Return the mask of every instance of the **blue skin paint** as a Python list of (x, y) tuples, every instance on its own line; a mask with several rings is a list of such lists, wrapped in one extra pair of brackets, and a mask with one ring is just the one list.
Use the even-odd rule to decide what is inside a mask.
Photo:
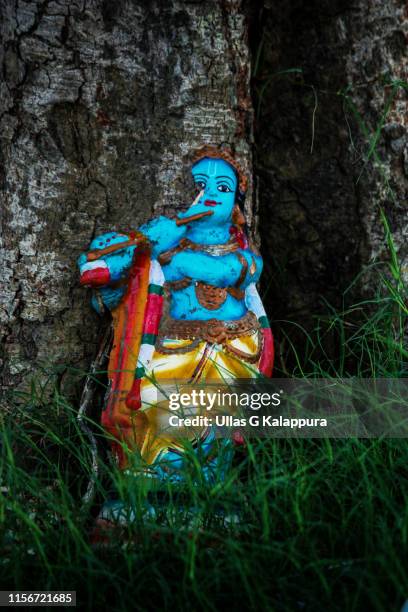
[[(178, 215), (179, 219), (210, 210), (213, 214), (187, 225), (178, 227), (175, 221), (162, 216), (151, 220), (141, 227), (140, 231), (145, 234), (151, 243), (153, 257), (177, 245), (181, 239), (185, 237), (198, 244), (224, 244), (230, 239), (231, 218), (236, 199), (237, 177), (234, 168), (222, 159), (204, 158), (193, 166), (192, 173), (198, 192), (203, 191), (199, 201), (185, 212)], [(228, 294), (224, 303), (217, 310), (208, 310), (199, 303), (196, 297), (194, 282), (201, 281), (219, 287), (234, 286), (241, 274), (242, 265), (235, 252), (224, 255), (210, 255), (204, 252), (186, 250), (174, 255), (170, 263), (162, 267), (167, 281), (179, 280), (187, 276), (192, 279), (192, 284), (185, 289), (171, 292), (170, 314), (173, 318), (191, 320), (195, 319), (206, 320), (214, 318), (224, 320), (241, 318), (247, 311), (244, 300), (238, 300)], [(132, 260), (134, 246), (104, 257), (104, 261), (108, 267), (111, 277), (111, 282), (125, 278)], [(247, 260), (248, 270), (245, 279), (239, 288), (244, 289), (252, 282), (257, 282), (262, 270), (262, 259), (248, 249), (244, 250), (237, 251)], [(124, 289), (110, 289), (109, 285), (98, 290), (104, 302), (110, 308), (116, 306), (123, 294)], [(112, 232), (98, 237), (91, 242), (90, 249), (101, 248), (122, 241), (126, 238)], [(81, 272), (86, 261), (86, 254), (82, 254), (78, 260)], [(252, 275), (249, 269), (253, 261), (256, 265), (256, 271)]]

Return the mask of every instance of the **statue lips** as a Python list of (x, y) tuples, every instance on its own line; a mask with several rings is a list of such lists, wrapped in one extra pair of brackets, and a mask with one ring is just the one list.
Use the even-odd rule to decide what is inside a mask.
[(205, 206), (210, 206), (214, 207), (219, 204), (222, 204), (213, 200), (206, 200), (204, 203)]

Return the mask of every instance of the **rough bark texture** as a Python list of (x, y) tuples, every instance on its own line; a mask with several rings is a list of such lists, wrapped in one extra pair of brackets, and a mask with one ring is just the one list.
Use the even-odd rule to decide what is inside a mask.
[[(387, 257), (379, 211), (382, 205), (388, 216), (405, 274), (408, 270), (406, 193), (408, 168), (406, 136), (406, 95), (401, 88), (387, 115), (376, 149), (396, 199), (391, 199), (373, 157), (365, 164), (369, 144), (358, 123), (357, 112), (373, 136), (391, 91), (386, 79), (406, 79), (407, 14), (404, 0), (276, 0), (252, 2), (231, 0), (183, 1), (71, 0), (32, 2), (2, 0), (1, 158), (3, 250), (1, 305), (3, 386), (25, 387), (33, 375), (44, 379), (40, 364), (61, 365), (61, 380), (67, 388), (69, 377), (64, 365), (87, 369), (96, 347), (100, 324), (90, 309), (87, 292), (78, 287), (74, 260), (96, 234), (111, 228), (135, 228), (152, 215), (182, 208), (189, 196), (187, 174), (189, 152), (201, 143), (228, 143), (235, 147), (242, 162), (251, 169), (252, 121), (246, 12), (251, 12), (256, 122), (256, 187), (259, 224), (266, 270), (264, 290), (272, 319), (291, 319), (310, 327), (312, 315), (325, 308), (321, 297), (337, 306), (348, 283), (370, 261)], [(339, 92), (345, 89), (356, 112)], [(252, 199), (246, 201), (250, 216)]]
[[(404, 271), (408, 277), (408, 244), (407, 185), (408, 167), (406, 91), (400, 88), (387, 116), (378, 141), (377, 152), (395, 197), (394, 202), (386, 189), (384, 179), (373, 157), (365, 164), (370, 144), (358, 124), (363, 119), (372, 138), (392, 90), (386, 83), (392, 79), (407, 79), (407, 11), (405, 0), (275, 0), (264, 2), (259, 18), (257, 40), (254, 45), (257, 127), (255, 132), (260, 226), (263, 253), (270, 253), (265, 289), (272, 319), (289, 319), (310, 328), (313, 324), (312, 315), (326, 310), (325, 300), (338, 307), (344, 290), (367, 263), (387, 257), (380, 211), (382, 205), (388, 217)], [(365, 276), (365, 286), (356, 284), (354, 299), (368, 288), (372, 292), (375, 276), (374, 272)], [(339, 92), (347, 90), (348, 99), (355, 105), (355, 112)]]
[[(96, 349), (99, 327), (97, 316), (91, 313), (88, 293), (78, 287), (75, 259), (96, 234), (111, 229), (134, 229), (153, 215), (183, 208), (190, 199), (187, 177), (191, 150), (204, 143), (232, 145), (245, 168), (251, 169), (252, 111), (249, 87), (249, 59), (246, 16), (241, 2), (233, 0), (181, 1), (70, 0), (31, 2), (2, 0), (1, 158), (3, 199), (3, 254), (1, 302), (3, 386), (25, 388), (33, 377), (45, 379), (41, 365), (61, 366), (60, 380), (65, 391), (70, 380), (64, 365), (86, 369)], [(251, 195), (246, 203), (250, 214)]]

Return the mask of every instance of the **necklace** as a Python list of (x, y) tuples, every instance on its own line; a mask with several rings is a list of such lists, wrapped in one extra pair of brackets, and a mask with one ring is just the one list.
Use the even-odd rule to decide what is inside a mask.
[(159, 263), (162, 265), (168, 264), (176, 253), (186, 250), (190, 250), (204, 252), (213, 255), (221, 255), (237, 251), (240, 247), (238, 242), (235, 236), (232, 236), (227, 243), (219, 244), (198, 244), (186, 238), (181, 239), (179, 245), (160, 254), (158, 258)]
[(226, 243), (216, 244), (199, 244), (193, 242), (187, 238), (185, 238), (180, 241), (180, 245), (183, 250), (186, 249), (205, 252), (212, 255), (220, 255), (236, 251), (240, 248), (238, 242), (233, 235)]

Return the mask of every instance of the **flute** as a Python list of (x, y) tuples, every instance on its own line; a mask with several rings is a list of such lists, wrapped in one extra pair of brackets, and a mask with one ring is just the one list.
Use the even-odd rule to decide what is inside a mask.
[(144, 242), (142, 238), (132, 239), (115, 244), (109, 246), (103, 249), (98, 249), (88, 252), (87, 257), (87, 261), (94, 261), (106, 255), (108, 255), (118, 250), (126, 248), (132, 246), (136, 246), (142, 242)]
[(176, 224), (177, 226), (181, 226), (200, 219), (204, 217), (209, 216), (213, 214), (213, 211), (205, 211), (207, 212), (199, 213), (195, 214), (185, 218), (179, 219), (176, 220)]
[[(184, 218), (176, 220), (176, 224), (177, 226), (181, 226), (200, 219), (204, 217), (212, 215), (214, 213), (211, 211), (205, 211), (207, 212), (199, 213)], [(204, 190), (201, 190), (195, 199), (190, 207), (191, 208), (195, 206), (198, 202), (200, 198), (204, 195)]]
[[(132, 239), (111, 245), (103, 249), (98, 249), (91, 251), (87, 254), (87, 261), (89, 262), (94, 261), (106, 255), (108, 255), (118, 250), (132, 246), (136, 246), (147, 240), (143, 234), (140, 235)], [(206, 212), (199, 213), (180, 219), (176, 219), (176, 224), (178, 227), (200, 219), (213, 214), (213, 211), (204, 211)], [(197, 196), (190, 208), (196, 205), (201, 196), (203, 195), (204, 191), (202, 190)]]

